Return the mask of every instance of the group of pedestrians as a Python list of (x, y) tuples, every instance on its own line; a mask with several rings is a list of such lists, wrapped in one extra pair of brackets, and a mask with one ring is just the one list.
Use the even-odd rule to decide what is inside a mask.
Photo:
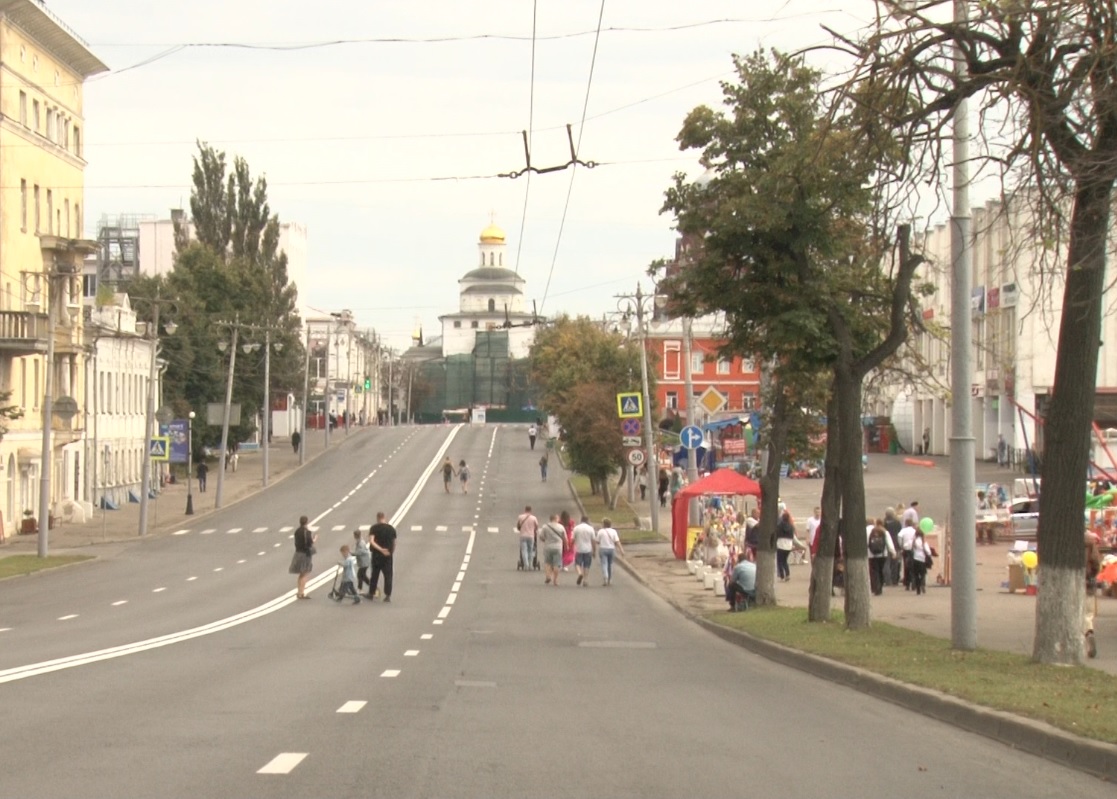
[(451, 493), (451, 487), (452, 481), (455, 476), (458, 478), (461, 488), (461, 493), (465, 494), (468, 493), (468, 489), (470, 477), (470, 470), (465, 459), (460, 460), (457, 469), (448, 455), (444, 460), (441, 466), (445, 493)]
[(546, 584), (558, 587), (561, 575), (573, 565), (577, 575), (576, 584), (584, 587), (588, 585), (593, 558), (598, 556), (601, 566), (603, 587), (611, 585), (615, 555), (624, 553), (619, 535), (613, 527), (609, 518), (604, 518), (600, 528), (595, 529), (585, 514), (576, 526), (567, 511), (551, 515), (547, 522), (541, 523), (528, 504), (515, 522), (519, 538), (519, 558), (517, 569), (532, 572), (541, 562)]
[[(385, 512), (378, 512), (366, 540), (359, 529), (354, 531), (354, 545), (345, 544), (340, 547), (339, 575), (330, 597), (338, 601), (350, 596), (354, 604), (360, 603), (361, 597), (374, 600), (379, 594), (380, 579), (383, 574), (383, 602), (392, 602), (394, 554), (398, 532), (387, 520)], [(316, 553), (317, 534), (310, 529), (308, 517), (302, 515), (294, 535), (295, 552), (288, 571), (297, 576), (297, 599), (311, 598), (306, 592), (306, 583), (313, 569), (313, 557)], [(367, 584), (367, 594), (359, 593)]]

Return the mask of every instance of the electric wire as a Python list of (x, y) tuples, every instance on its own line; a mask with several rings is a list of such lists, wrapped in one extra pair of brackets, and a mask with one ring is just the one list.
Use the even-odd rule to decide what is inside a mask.
[[(533, 0), (532, 31), (530, 78), (529, 97), (529, 116), (527, 132), (527, 151), (531, 152), (533, 127), (536, 47), (537, 19), (537, 8), (538, 0)], [(515, 274), (519, 276), (520, 260), (522, 251), (531, 184), (531, 173), (529, 172), (526, 180), (520, 230), (517, 242), (517, 247), (515, 261)]]
[[(558, 230), (552, 259), (540, 304), (540, 314), (544, 309), (558, 256), (570, 202), (575, 177), (577, 173), (577, 163), (572, 165), (570, 179)], [(576, 152), (581, 152), (581, 142), (584, 131), (590, 93), (592, 85), (605, 4), (605, 0), (601, 0), (597, 28), (599, 34), (595, 37), (591, 59), (576, 148)]]

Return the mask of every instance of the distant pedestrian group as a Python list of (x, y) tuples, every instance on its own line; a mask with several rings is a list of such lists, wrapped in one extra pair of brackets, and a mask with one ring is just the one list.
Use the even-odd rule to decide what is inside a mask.
[(594, 556), (598, 557), (601, 567), (603, 586), (611, 586), (616, 553), (624, 554), (619, 534), (612, 526), (610, 518), (603, 518), (601, 527), (595, 530), (588, 516), (584, 515), (576, 526), (568, 513), (564, 512), (551, 515), (547, 522), (541, 524), (528, 504), (515, 521), (520, 543), (517, 570), (532, 571), (539, 569), (538, 555), (542, 555), (542, 568), (544, 572), (544, 584), (558, 587), (561, 575), (573, 565), (577, 574), (576, 585), (588, 587), (590, 570)]

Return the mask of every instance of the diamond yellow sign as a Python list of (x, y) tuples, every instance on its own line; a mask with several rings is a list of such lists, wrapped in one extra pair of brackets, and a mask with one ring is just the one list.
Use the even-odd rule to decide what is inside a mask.
[(713, 414), (723, 409), (726, 404), (726, 397), (712, 386), (706, 389), (699, 398), (699, 404), (709, 413)]

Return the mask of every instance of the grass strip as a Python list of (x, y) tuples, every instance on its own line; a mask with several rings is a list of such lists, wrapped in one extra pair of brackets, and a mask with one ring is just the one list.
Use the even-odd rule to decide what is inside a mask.
[(806, 608), (752, 608), (746, 613), (714, 613), (707, 616), (711, 621), (777, 643), (909, 683), (939, 691), (971, 703), (1038, 720), (1083, 737), (1117, 744), (1117, 682), (1105, 673), (1090, 668), (1040, 665), (1023, 655), (980, 649), (971, 653), (952, 650), (949, 641), (877, 621), (868, 631), (846, 631), (842, 612), (834, 611), (831, 624), (808, 623)]
[(40, 558), (36, 555), (14, 555), (0, 558), (0, 579), (31, 574), (39, 571), (93, 559), (93, 556), (81, 555), (49, 556), (45, 558)]

